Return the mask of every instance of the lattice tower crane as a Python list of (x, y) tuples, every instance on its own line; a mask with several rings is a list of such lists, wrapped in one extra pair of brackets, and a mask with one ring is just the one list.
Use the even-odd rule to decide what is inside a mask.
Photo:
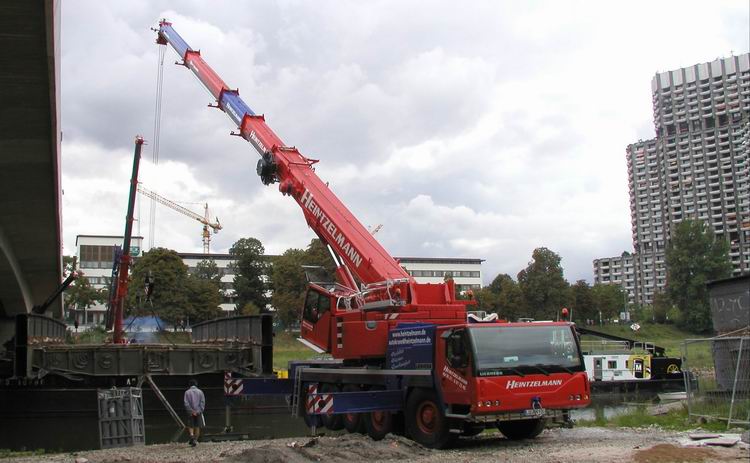
[(209, 253), (211, 234), (208, 228), (212, 229), (214, 234), (218, 233), (222, 228), (218, 218), (214, 218), (214, 222), (210, 221), (208, 204), (204, 203), (204, 214), (203, 216), (188, 209), (175, 202), (163, 197), (139, 184), (138, 191), (145, 196), (149, 197), (157, 202), (198, 221), (203, 225), (202, 233), (203, 251), (205, 254)]

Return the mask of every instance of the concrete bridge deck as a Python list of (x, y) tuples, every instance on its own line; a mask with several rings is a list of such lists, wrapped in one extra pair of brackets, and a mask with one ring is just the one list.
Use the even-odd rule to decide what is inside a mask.
[[(60, 0), (5, 0), (0, 3), (0, 342), (6, 341), (12, 331), (12, 319), (16, 314), (26, 313), (36, 304), (42, 304), (61, 282), (61, 257), (60, 116), (60, 82), (59, 59)], [(58, 299), (46, 313), (56, 317), (62, 316), (62, 302)]]

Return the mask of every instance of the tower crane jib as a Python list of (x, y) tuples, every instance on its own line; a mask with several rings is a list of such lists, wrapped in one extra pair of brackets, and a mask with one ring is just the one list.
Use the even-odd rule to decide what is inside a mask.
[(192, 211), (173, 201), (163, 197), (139, 184), (138, 191), (145, 196), (150, 198), (157, 202), (197, 221), (203, 224), (202, 234), (203, 250), (205, 254), (209, 254), (211, 234), (209, 227), (215, 235), (222, 227), (217, 216), (214, 221), (210, 221), (208, 204), (204, 203), (204, 214), (202, 215)]

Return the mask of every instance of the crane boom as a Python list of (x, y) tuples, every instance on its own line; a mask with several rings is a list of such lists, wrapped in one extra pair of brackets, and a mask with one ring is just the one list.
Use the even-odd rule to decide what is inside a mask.
[(211, 222), (208, 215), (208, 205), (206, 204), (204, 208), (205, 212), (203, 216), (200, 215), (186, 208), (175, 202), (163, 197), (160, 195), (138, 184), (138, 191), (142, 194), (158, 202), (199, 222), (204, 225), (202, 236), (204, 248), (204, 253), (209, 253), (210, 234), (208, 230), (209, 227), (216, 233), (223, 228), (217, 217), (214, 222)]
[[(264, 184), (278, 183), (282, 194), (292, 196), (303, 210), (307, 223), (320, 238), (333, 249), (338, 260), (337, 265), (343, 264), (365, 284), (411, 278), (393, 257), (389, 254), (315, 173), (312, 166), (316, 161), (303, 156), (296, 148), (285, 145), (266, 123), (264, 116), (255, 114), (239, 95), (239, 91), (231, 89), (201, 57), (200, 51), (194, 50), (182, 39), (169, 22), (161, 21), (157, 41), (160, 45), (170, 44), (182, 59), (182, 64), (192, 71), (218, 102), (218, 107), (224, 111), (239, 128), (239, 135), (250, 143), (261, 156), (257, 170)], [(343, 283), (351, 288), (356, 288), (356, 283), (346, 271), (337, 272)]]
[(433, 284), (416, 282), (378, 242), (316, 174), (312, 166), (318, 161), (305, 157), (296, 148), (288, 146), (266, 125), (264, 116), (255, 114), (239, 96), (239, 91), (231, 89), (205, 62), (198, 51), (192, 49), (175, 31), (169, 22), (161, 21), (157, 41), (161, 45), (171, 44), (182, 59), (182, 65), (190, 69), (216, 99), (217, 105), (239, 128), (237, 135), (247, 140), (260, 155), (256, 171), (265, 185), (278, 183), (280, 192), (293, 198), (301, 208), (308, 225), (327, 246), (336, 264), (339, 283), (309, 283), (301, 318), (300, 334), (303, 340), (317, 349), (331, 353), (335, 357), (365, 364), (369, 359), (380, 363), (386, 356), (387, 332), (401, 322), (444, 324), (465, 323), (467, 305), (474, 302), (456, 299), (454, 281)]

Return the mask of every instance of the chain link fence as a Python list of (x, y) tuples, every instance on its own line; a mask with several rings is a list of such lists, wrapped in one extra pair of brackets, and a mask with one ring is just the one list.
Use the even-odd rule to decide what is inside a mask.
[(738, 426), (750, 427), (750, 335), (740, 337), (719, 337), (704, 339), (688, 339), (682, 344), (683, 372), (686, 376), (686, 386), (688, 410), (690, 419), (727, 421), (727, 429)]

